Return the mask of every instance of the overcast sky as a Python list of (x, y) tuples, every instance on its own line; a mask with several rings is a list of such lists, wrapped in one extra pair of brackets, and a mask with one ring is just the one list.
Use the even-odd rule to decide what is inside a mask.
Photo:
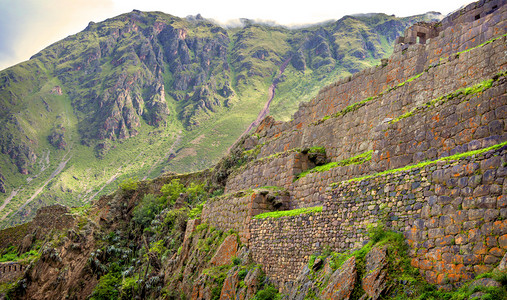
[(199, 14), (206, 18), (214, 19), (221, 23), (225, 23), (242, 18), (267, 21), (274, 21), (283, 25), (297, 25), (320, 22), (332, 19), (338, 19), (345, 15), (361, 13), (379, 12), (401, 16), (406, 16), (424, 13), (430, 11), (438, 11), (445, 15), (473, 1), (469, 0), (425, 0), (421, 1), (367, 0), (356, 1), (346, 0), (258, 0), (252, 1), (222, 0), (63, 0), (0, 0), (0, 70), (25, 60), (47, 46), (69, 35), (74, 34), (84, 29), (91, 20), (97, 22), (136, 9), (144, 11), (160, 11), (180, 17)]

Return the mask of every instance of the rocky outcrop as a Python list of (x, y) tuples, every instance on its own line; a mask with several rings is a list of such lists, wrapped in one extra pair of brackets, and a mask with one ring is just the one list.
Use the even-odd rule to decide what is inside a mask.
[(368, 299), (376, 300), (380, 298), (382, 292), (386, 289), (387, 283), (387, 267), (388, 265), (386, 248), (381, 248), (375, 247), (365, 256), (365, 274), (361, 281), (361, 285), (366, 294)]
[(60, 150), (65, 150), (67, 146), (67, 144), (65, 138), (65, 127), (61, 126), (59, 126), (55, 128), (54, 127), (51, 133), (48, 137), (48, 141), (51, 145)]
[(334, 272), (329, 279), (329, 283), (322, 293), (322, 297), (326, 299), (344, 300), (349, 299), (355, 286), (357, 277), (355, 257), (352, 257), (343, 263), (343, 265)]
[(223, 242), (219, 247), (217, 251), (210, 261), (210, 266), (220, 266), (230, 264), (238, 249), (238, 245), (237, 236), (233, 235), (229, 235)]

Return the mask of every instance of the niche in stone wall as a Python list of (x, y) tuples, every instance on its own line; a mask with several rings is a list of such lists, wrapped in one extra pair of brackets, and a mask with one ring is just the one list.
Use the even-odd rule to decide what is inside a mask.
[(421, 44), (425, 44), (426, 42), (426, 33), (421, 32), (417, 32), (417, 43)]

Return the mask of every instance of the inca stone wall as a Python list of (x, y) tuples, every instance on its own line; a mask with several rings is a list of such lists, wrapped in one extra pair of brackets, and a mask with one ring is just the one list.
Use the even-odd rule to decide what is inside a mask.
[(239, 233), (241, 242), (247, 244), (250, 237), (249, 224), (252, 217), (258, 214), (275, 210), (277, 208), (288, 209), (288, 195), (285, 191), (277, 190), (258, 190), (225, 195), (224, 196), (207, 201), (203, 208), (201, 219), (213, 226), (222, 230), (233, 230)]
[(457, 161), (441, 162), (423, 167), (350, 183), (342, 183), (331, 190), (322, 212), (297, 216), (266, 219), (253, 219), (250, 224), (251, 239), (250, 244), (254, 260), (262, 265), (267, 274), (281, 285), (293, 280), (312, 254), (327, 247), (340, 252), (360, 247), (367, 239), (367, 225), (385, 222), (390, 229), (404, 233), (410, 246), (413, 266), (418, 267), (429, 282), (445, 285), (469, 279), (492, 269), (493, 265), (500, 260), (507, 250), (507, 146), (501, 149)]
[(0, 263), (0, 283), (10, 282), (16, 279), (21, 276), (26, 269), (26, 266), (13, 262), (7, 262), (5, 263)]
[(58, 204), (40, 208), (32, 221), (17, 226), (4, 229), (0, 231), (0, 248), (6, 248), (11, 245), (17, 246), (21, 245), (24, 237), (29, 234), (36, 234), (40, 237), (54, 229), (60, 230), (71, 227), (75, 220), (74, 216), (70, 212), (69, 208)]
[(314, 166), (309, 162), (307, 154), (300, 153), (299, 151), (290, 151), (286, 152), (282, 152), (272, 157), (254, 161), (230, 176), (227, 181), (225, 191), (228, 193), (252, 188), (256, 188), (266, 186), (274, 186), (286, 188), (290, 187), (295, 178), (295, 176), (305, 170)]
[[(291, 122), (280, 122), (260, 132), (261, 138), (259, 142), (264, 144), (259, 157), (266, 156), (292, 148), (317, 145), (326, 147), (328, 157), (335, 161), (372, 149), (370, 141), (372, 130), (386, 119), (395, 117), (430, 100), (452, 92), (460, 88), (470, 86), (496, 74), (500, 70), (505, 70), (507, 59), (505, 55), (505, 37), (489, 44), (456, 56), (457, 51), (467, 50), (479, 45), (483, 42), (501, 36), (507, 32), (507, 6), (503, 5), (492, 14), (487, 15), (476, 21), (445, 29), (438, 37), (431, 39), (425, 44), (409, 45), (406, 50), (398, 49), (390, 58), (387, 65), (365, 70), (325, 88), (311, 102), (302, 104)], [(326, 116), (338, 112), (351, 104), (376, 96), (392, 87), (396, 88), (382, 95), (356, 111), (337, 118), (332, 118), (315, 126), (310, 125)], [(420, 77), (409, 82), (405, 80), (422, 73)], [(453, 76), (460, 73), (464, 76)], [(396, 87), (404, 82), (404, 86)]]
[(442, 103), (435, 107), (423, 107), (411, 116), (400, 120), (391, 124), (387, 122), (375, 128), (376, 135), (373, 139), (373, 152), (370, 170), (377, 171), (402, 167), (414, 163), (427, 160), (432, 160), (442, 157), (488, 147), (507, 140), (507, 77), (504, 75), (494, 82), (491, 87), (479, 93), (467, 95), (461, 94), (449, 99), (445, 98)]

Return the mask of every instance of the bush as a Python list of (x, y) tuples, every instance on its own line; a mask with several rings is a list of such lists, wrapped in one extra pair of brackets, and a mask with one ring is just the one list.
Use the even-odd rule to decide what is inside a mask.
[(121, 274), (116, 272), (111, 272), (101, 277), (90, 298), (92, 300), (102, 300), (117, 299), (119, 295), (119, 288), (121, 285)]
[(124, 179), (119, 185), (120, 188), (124, 191), (132, 191), (137, 189), (138, 185), (138, 181), (136, 177), (132, 178), (129, 177), (129, 178)]
[(122, 298), (125, 299), (133, 299), (136, 294), (137, 294), (139, 286), (137, 280), (138, 282), (138, 279), (139, 275), (135, 275), (134, 277), (125, 277), (122, 282), (121, 293)]
[(278, 295), (278, 291), (274, 286), (270, 285), (263, 289), (258, 291), (253, 299), (256, 300), (271, 300), (278, 299), (279, 293)]
[(196, 184), (192, 182), (188, 188), (187, 187), (186, 191), (188, 194), (191, 201), (193, 202), (204, 199), (207, 195), (204, 189), (204, 185), (202, 184)]
[(133, 221), (143, 227), (147, 227), (155, 217), (161, 210), (163, 206), (163, 198), (158, 198), (152, 194), (146, 194), (143, 199), (134, 210), (133, 215)]
[(204, 202), (197, 205), (192, 209), (190, 211), (188, 215), (188, 218), (191, 219), (195, 219), (202, 214), (203, 207), (206, 202)]
[(160, 190), (167, 202), (167, 203), (174, 204), (174, 203), (179, 196), (180, 194), (185, 192), (185, 188), (183, 184), (180, 183), (180, 179), (174, 179), (168, 184), (166, 184), (162, 186), (161, 190)]

